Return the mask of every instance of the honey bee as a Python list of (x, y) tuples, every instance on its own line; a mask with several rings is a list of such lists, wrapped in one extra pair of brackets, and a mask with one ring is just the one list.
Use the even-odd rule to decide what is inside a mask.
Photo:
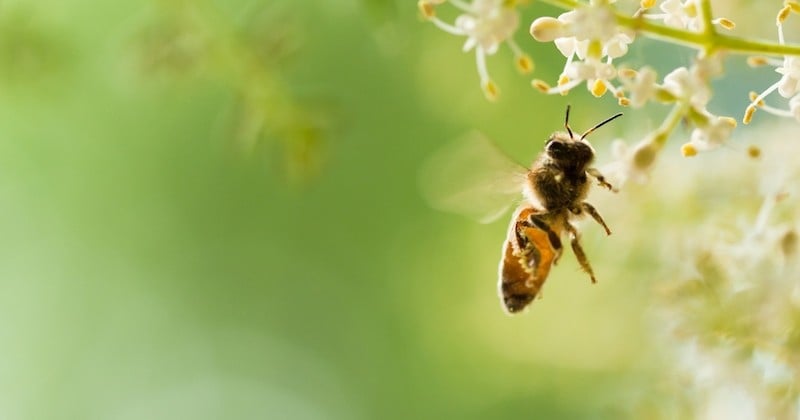
[(617, 191), (592, 164), (595, 156), (594, 150), (586, 137), (598, 128), (621, 116), (621, 113), (611, 116), (578, 136), (569, 127), (570, 106), (567, 106), (564, 126), (567, 132), (555, 132), (548, 139), (543, 150), (529, 169), (516, 163), (494, 147), (492, 143), (480, 135), (474, 135), (432, 157), (422, 171), (423, 191), (433, 206), (440, 209), (469, 215), (485, 223), (490, 222), (506, 212), (514, 203), (510, 196), (523, 197), (513, 215), (503, 247), (499, 271), (499, 294), (505, 310), (511, 314), (521, 311), (539, 295), (553, 265), (557, 263), (563, 251), (561, 236), (567, 235), (579, 265), (595, 284), (596, 279), (590, 263), (580, 243), (580, 234), (572, 221), (587, 214), (603, 227), (608, 236), (611, 231), (595, 207), (585, 201), (591, 185), (590, 177), (599, 185), (613, 192)]

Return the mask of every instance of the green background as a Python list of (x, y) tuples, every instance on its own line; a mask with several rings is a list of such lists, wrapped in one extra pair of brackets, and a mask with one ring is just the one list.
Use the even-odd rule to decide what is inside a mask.
[[(583, 224), (584, 244), (600, 283), (591, 285), (568, 251), (530, 311), (512, 318), (503, 312), (496, 294), (496, 271), (507, 220), (485, 225), (430, 209), (420, 195), (416, 175), (425, 158), (448, 141), (474, 128), (484, 132), (521, 163), (534, 159), (547, 135), (560, 128), (565, 104), (573, 104), (573, 127), (585, 128), (618, 110), (612, 97), (595, 100), (581, 87), (568, 97), (540, 95), (514, 70), (512, 53), (504, 46), (488, 63), (502, 93), (499, 102), (487, 103), (480, 90), (473, 55), (460, 52), (462, 41), (419, 19), (414, 2), (348, 1), (205, 1), (197, 13), (191, 2), (61, 1), (3, 1), (0, 15), (0, 419), (425, 418), (619, 418), (652, 401), (661, 359), (648, 316), (652, 283), (664, 269), (658, 262), (667, 239), (657, 233), (706, 210), (691, 206), (680, 186), (663, 193), (669, 178), (646, 188), (635, 186), (617, 196), (598, 191), (593, 202), (616, 233), (607, 239), (594, 223)], [(322, 121), (304, 137), (269, 131), (242, 147), (232, 128), (242, 112), (240, 99), (257, 87), (236, 70), (238, 49), (204, 57), (204, 49), (190, 50), (184, 62), (141, 65), (160, 45), (146, 40), (155, 24), (188, 20), (211, 38), (226, 37), (227, 46), (252, 40), (247, 29), (255, 16), (266, 16), (260, 26), (282, 57), (254, 60), (282, 93), (265, 104), (266, 124), (280, 124), (287, 97), (295, 114)], [(601, 163), (610, 160), (610, 140), (625, 137), (631, 144), (657, 125), (666, 108), (653, 107), (655, 117), (639, 109), (594, 135)], [(559, 12), (538, 4), (526, 9), (516, 39), (536, 62), (538, 79), (555, 80), (564, 62), (553, 46), (535, 43), (525, 31), (532, 17)], [(687, 50), (676, 50), (669, 65), (688, 65), (693, 54)], [(647, 49), (637, 48), (627, 57), (634, 66), (646, 62)], [(702, 170), (702, 164), (692, 160), (682, 171)]]

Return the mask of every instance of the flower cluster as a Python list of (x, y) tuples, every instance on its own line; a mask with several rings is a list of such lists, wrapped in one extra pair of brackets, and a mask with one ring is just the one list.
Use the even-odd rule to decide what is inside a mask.
[(486, 56), (495, 54), (503, 43), (507, 44), (514, 53), (518, 70), (523, 73), (530, 73), (533, 69), (533, 62), (529, 56), (525, 54), (512, 37), (519, 26), (520, 17), (516, 2), (507, 0), (474, 0), (470, 3), (460, 0), (450, 0), (446, 1), (463, 12), (455, 20), (453, 24), (445, 22), (436, 15), (436, 7), (446, 0), (419, 0), (418, 6), (423, 16), (445, 32), (466, 38), (463, 48), (464, 53), (474, 50), (481, 86), (487, 98), (491, 100), (496, 99), (499, 93), (499, 89), (489, 74), (486, 63)]
[[(700, 31), (704, 29), (703, 24), (702, 17), (698, 9), (700, 6), (700, 1), (696, 0), (666, 0), (661, 3), (660, 7), (661, 13), (641, 13), (641, 17), (652, 19), (662, 20), (665, 25), (672, 27), (694, 31)], [(726, 29), (731, 30), (735, 28), (735, 24), (730, 19), (724, 18), (711, 19), (712, 24), (718, 25)], [(644, 1), (640, 10), (643, 11), (655, 5), (655, 1)]]
[(530, 34), (539, 42), (554, 42), (560, 53), (566, 57), (566, 63), (558, 81), (558, 85), (552, 88), (544, 82), (537, 79), (532, 82), (533, 86), (544, 92), (565, 94), (572, 88), (585, 81), (589, 90), (594, 96), (599, 97), (608, 91), (617, 92), (611, 81), (617, 77), (617, 70), (613, 64), (613, 60), (625, 55), (634, 39), (634, 32), (618, 25), (614, 11), (608, 3), (599, 3), (586, 6), (561, 14), (558, 18), (540, 17), (530, 25)]
[(700, 235), (685, 252), (675, 278), (660, 293), (660, 324), (668, 326), (669, 336), (665, 338), (673, 348), (678, 370), (674, 373), (683, 385), (686, 399), (696, 418), (797, 418), (800, 413), (800, 312), (800, 265), (797, 259), (798, 233), (795, 224), (772, 222), (776, 207), (785, 207), (789, 198), (778, 190), (768, 191), (756, 219), (736, 229), (714, 227), (696, 233)]
[[(800, 13), (800, 0), (785, 0), (777, 18), (778, 42), (774, 43), (727, 35), (717, 29), (734, 30), (736, 25), (729, 19), (713, 15), (710, 0), (640, 0), (637, 10), (625, 11), (625, 6), (614, 0), (543, 0), (548, 4), (565, 9), (558, 17), (540, 16), (530, 24), (530, 35), (537, 41), (551, 43), (566, 60), (555, 84), (534, 78), (531, 86), (544, 93), (565, 95), (583, 83), (594, 97), (601, 97), (610, 92), (621, 106), (640, 108), (651, 102), (673, 104), (673, 110), (659, 128), (634, 147), (617, 146), (616, 170), (622, 179), (643, 179), (664, 144), (680, 121), (688, 123), (692, 131), (681, 147), (683, 156), (693, 156), (701, 152), (717, 149), (730, 138), (737, 124), (733, 118), (709, 112), (707, 106), (713, 95), (709, 80), (722, 74), (722, 53), (750, 54), (749, 63), (754, 66), (771, 65), (781, 78), (761, 93), (752, 93), (743, 121), (748, 124), (758, 108), (773, 114), (800, 120), (800, 46), (786, 44), (783, 23), (791, 13)], [(518, 67), (524, 74), (533, 70), (533, 63), (514, 41), (513, 36), (520, 23), (519, 0), (419, 0), (418, 5), (423, 16), (446, 32), (465, 37), (464, 51), (474, 51), (482, 88), (488, 99), (497, 99), (498, 89), (486, 68), (486, 56), (494, 54), (502, 43), (508, 44), (516, 56)], [(646, 65), (635, 69), (620, 64), (637, 38), (642, 36), (697, 49), (695, 64), (674, 69), (659, 82), (657, 73)], [(462, 11), (452, 24), (437, 17), (437, 7), (446, 3)], [(764, 99), (775, 91), (788, 100), (788, 109), (768, 105)], [(783, 57), (778, 59), (763, 56)]]
[[(781, 78), (759, 94), (751, 92), (750, 96), (751, 102), (746, 109), (743, 121), (746, 124), (750, 123), (756, 110), (760, 108), (769, 113), (780, 116), (794, 118), (800, 122), (800, 57), (787, 55), (780, 60), (757, 56), (749, 58), (748, 63), (754, 67), (766, 65), (774, 66), (777, 73), (781, 74)], [(800, 13), (800, 4), (793, 2), (788, 2), (777, 15), (778, 40), (780, 45), (785, 45), (783, 25), (790, 13)], [(768, 105), (764, 101), (765, 97), (777, 90), (780, 96), (789, 100), (788, 109), (783, 109)]]

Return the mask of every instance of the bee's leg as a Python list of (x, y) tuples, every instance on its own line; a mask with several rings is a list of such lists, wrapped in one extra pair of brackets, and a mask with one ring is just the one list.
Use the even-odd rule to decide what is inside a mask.
[(596, 283), (596, 279), (593, 272), (592, 268), (585, 253), (582, 248), (579, 241), (580, 236), (576, 228), (569, 223), (565, 223), (565, 228), (569, 233), (571, 237), (571, 243), (572, 249), (581, 267), (590, 277), (592, 283)]
[(592, 205), (587, 202), (581, 203), (581, 208), (587, 212), (593, 219), (603, 226), (607, 234), (607, 235), (611, 235), (611, 231), (602, 218), (598, 212)]
[(534, 227), (547, 233), (549, 241), (555, 252), (554, 264), (557, 264), (562, 254), (563, 246), (559, 237), (547, 223), (541, 214), (531, 214), (528, 221), (528, 226)]
[(618, 189), (614, 187), (606, 181), (605, 177), (600, 173), (598, 169), (594, 168), (588, 168), (586, 171), (587, 174), (593, 177), (597, 180), (599, 185), (603, 187), (608, 189), (613, 192), (618, 192)]

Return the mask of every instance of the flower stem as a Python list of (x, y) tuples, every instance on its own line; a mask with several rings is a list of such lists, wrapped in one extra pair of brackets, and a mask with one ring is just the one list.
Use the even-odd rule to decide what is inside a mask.
[[(703, 32), (694, 32), (652, 23), (641, 16), (635, 17), (627, 16), (615, 10), (615, 14), (618, 24), (650, 37), (666, 40), (701, 50), (709, 53), (714, 51), (723, 50), (731, 53), (776, 56), (800, 56), (800, 45), (783, 45), (778, 43), (721, 34), (712, 28)], [(587, 5), (576, 0), (540, 0), (544, 3), (567, 10), (571, 10)], [(701, 1), (701, 6), (704, 22), (708, 20), (705, 25), (711, 25), (711, 9), (708, 1)]]
[(662, 123), (654, 133), (653, 142), (659, 146), (663, 146), (666, 142), (672, 132), (677, 126), (686, 113), (690, 105), (688, 103), (678, 101), (673, 107), (670, 112)]
[(703, 32), (706, 37), (713, 38), (716, 32), (713, 22), (713, 15), (711, 7), (710, 0), (700, 0), (700, 6), (701, 10), (700, 11), (703, 23)]

